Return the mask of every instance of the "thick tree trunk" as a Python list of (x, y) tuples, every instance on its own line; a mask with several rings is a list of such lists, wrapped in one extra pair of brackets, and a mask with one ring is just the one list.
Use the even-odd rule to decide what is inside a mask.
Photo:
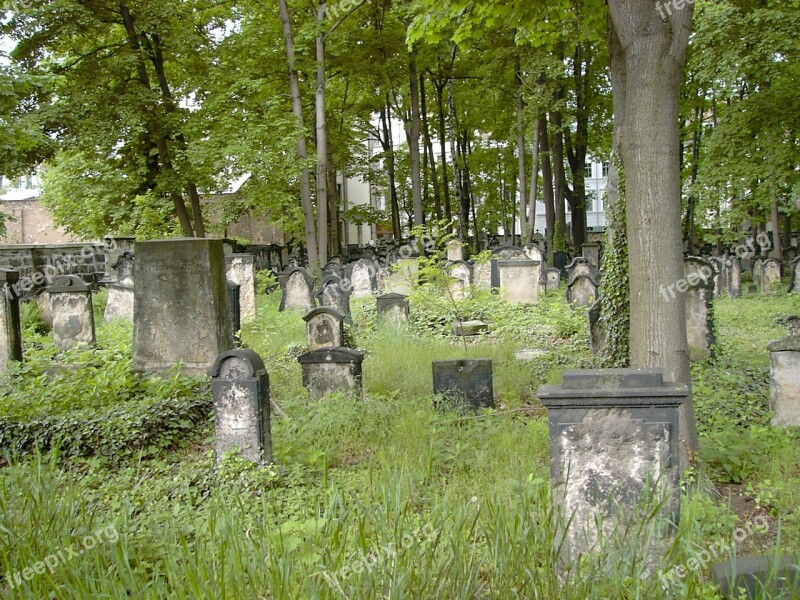
[[(325, 36), (321, 33), (317, 36), (315, 44), (316, 52), (316, 77), (315, 100), (316, 134), (317, 160), (316, 172), (317, 236), (319, 260), (320, 267), (327, 263), (328, 249), (328, 205), (327, 190), (328, 150), (325, 89), (326, 85), (325, 62)], [(325, 14), (325, 1), (321, 0), (318, 5), (317, 16), (317, 24), (320, 31), (323, 29)]]
[(517, 121), (517, 147), (518, 159), (519, 215), (520, 239), (521, 241), (525, 235), (525, 228), (528, 220), (527, 215), (526, 175), (525, 164), (525, 146), (524, 103), (522, 91), (523, 87), (520, 59), (518, 53), (515, 59), (515, 82)]
[(307, 165), (308, 154), (306, 145), (305, 130), (300, 91), (291, 26), (290, 17), (286, 0), (279, 0), (279, 6), (284, 36), (285, 51), (287, 58), (292, 104), (297, 129), (296, 142), (298, 161), (301, 165), (300, 178), (300, 190), (301, 204), (304, 214), (305, 240), (309, 263), (312, 267), (319, 264), (318, 243), (316, 232), (313, 205), (311, 195), (310, 175)]
[(413, 209), (414, 214), (413, 225), (422, 225), (424, 220), (421, 184), (420, 137), (421, 126), (420, 121), (419, 89), (417, 69), (417, 53), (414, 48), (409, 55), (409, 77), (411, 113), (411, 122), (409, 140), (409, 148), (411, 167), (411, 178)]
[[(627, 212), (627, 230), (630, 266), (630, 346), (632, 367), (661, 367), (666, 381), (690, 383), (685, 314), (684, 295), (678, 291), (675, 298), (670, 292), (684, 277), (682, 242), (679, 152), (679, 101), (683, 69), (693, 8), (691, 4), (663, 18), (659, 16), (658, 5), (648, 0), (609, 0), (609, 32), (610, 54), (619, 58), (611, 61), (612, 89), (616, 104), (621, 94), (622, 114), (615, 114), (615, 127), (619, 128), (620, 155), (624, 170)], [(693, 405), (690, 398), (683, 406), (680, 422), (683, 447), (688, 451), (682, 458), (683, 464), (698, 447)]]

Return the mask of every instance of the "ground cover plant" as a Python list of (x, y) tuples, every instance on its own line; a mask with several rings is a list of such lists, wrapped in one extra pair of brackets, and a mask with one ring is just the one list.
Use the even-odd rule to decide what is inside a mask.
[[(644, 576), (637, 546), (614, 538), (568, 572), (557, 573), (553, 503), (550, 494), (547, 418), (534, 393), (540, 384), (558, 381), (563, 368), (596, 366), (588, 347), (585, 312), (569, 309), (558, 292), (546, 295), (536, 307), (513, 307), (488, 294), (467, 298), (456, 308), (462, 314), (488, 322), (492, 332), (468, 343), (468, 356), (493, 358), (497, 408), (470, 416), (433, 410), (430, 361), (463, 356), (465, 348), (449, 334), (454, 307), (423, 290), (415, 294), (411, 322), (406, 329), (382, 328), (376, 323), (373, 300), (354, 301), (351, 334), (357, 346), (367, 351), (364, 401), (335, 398), (312, 404), (307, 402), (296, 358), (305, 348), (305, 326), (299, 314), (278, 312), (278, 295), (260, 296), (258, 320), (243, 329), (243, 342), (263, 356), (270, 374), (275, 464), (261, 469), (230, 455), (217, 466), (213, 451), (213, 426), (209, 383), (176, 375), (163, 380), (136, 374), (132, 368), (130, 325), (98, 322), (98, 348), (58, 353), (32, 314), (26, 321), (26, 362), (4, 375), (0, 392), (0, 442), (5, 462), (0, 472), (0, 596), (12, 598), (715, 598), (707, 564), (677, 577), (674, 571), (714, 544), (725, 555), (800, 550), (797, 509), (800, 490), (800, 448), (797, 433), (769, 426), (766, 342), (787, 334), (778, 318), (800, 312), (797, 296), (753, 297), (716, 301), (718, 353), (692, 369), (703, 456), (686, 475), (679, 531), (656, 571)], [(522, 347), (546, 350), (535, 362), (518, 361), (513, 353)]]

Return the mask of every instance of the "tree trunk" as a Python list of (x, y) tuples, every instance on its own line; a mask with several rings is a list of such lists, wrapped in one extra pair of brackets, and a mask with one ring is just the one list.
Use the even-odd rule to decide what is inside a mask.
[(327, 154), (327, 192), (329, 227), (329, 256), (336, 256), (341, 254), (340, 216), (339, 207), (339, 199), (337, 183), (337, 171), (333, 162), (331, 146), (328, 143)]
[(539, 120), (539, 133), (540, 151), (542, 166), (543, 188), (543, 200), (545, 207), (546, 235), (546, 250), (551, 257), (554, 250), (553, 244), (555, 228), (555, 208), (553, 178), (551, 162), (549, 139), (547, 124), (547, 120), (545, 116), (541, 116)]
[(325, 89), (326, 85), (325, 64), (325, 40), (322, 32), (325, 18), (325, 0), (320, 0), (317, 13), (317, 24), (320, 32), (316, 39), (316, 78), (315, 101), (316, 131), (317, 160), (316, 169), (317, 236), (319, 260), (319, 265), (323, 266), (327, 263), (328, 247), (328, 208), (327, 187), (328, 151)]
[(414, 214), (413, 225), (422, 225), (424, 221), (421, 187), (420, 140), (420, 117), (419, 90), (417, 68), (417, 52), (414, 48), (410, 53), (409, 66), (409, 76), (411, 112), (411, 124), (409, 142), (409, 150), (411, 166), (411, 178), (413, 209)]
[(297, 129), (296, 142), (298, 161), (301, 165), (300, 178), (300, 189), (301, 205), (304, 213), (305, 239), (309, 262), (312, 267), (319, 264), (318, 244), (315, 225), (313, 205), (311, 195), (310, 175), (307, 165), (308, 156), (307, 152), (304, 123), (298, 73), (297, 72), (290, 17), (286, 0), (279, 0), (280, 15), (283, 27), (285, 51), (287, 58), (292, 104)]
[(528, 208), (527, 234), (525, 240), (525, 244), (532, 243), (535, 231), (538, 188), (539, 154), (539, 123), (538, 120), (534, 123), (534, 135), (532, 147), (532, 167), (529, 193)]
[[(619, 128), (620, 155), (624, 170), (630, 271), (630, 346), (632, 367), (661, 367), (666, 381), (690, 384), (684, 297), (679, 291), (674, 299), (667, 290), (674, 289), (684, 277), (682, 242), (679, 152), (679, 102), (683, 71), (693, 8), (691, 4), (680, 10), (673, 10), (666, 19), (659, 16), (659, 4), (646, 0), (609, 0), (609, 39), (611, 60), (612, 88), (615, 106), (621, 101), (623, 109), (615, 114), (615, 128)], [(681, 409), (680, 434), (684, 451), (681, 461), (685, 465), (697, 447), (697, 434), (692, 401), (690, 397)]]
[(444, 210), (445, 218), (449, 224), (452, 220), (452, 212), (446, 154), (446, 140), (447, 136), (446, 131), (445, 116), (443, 102), (443, 95), (445, 84), (434, 81), (434, 86), (436, 89), (439, 129), (438, 133), (441, 157), (441, 162), (443, 169), (443, 180)]
[(564, 170), (564, 153), (562, 125), (562, 117), (560, 111), (550, 112), (550, 119), (553, 130), (552, 162), (554, 193), (555, 215), (555, 230), (553, 240), (553, 251), (566, 250), (567, 244), (566, 211), (565, 207), (566, 197), (566, 180)]
[(426, 149), (429, 162), (429, 169), (431, 177), (435, 207), (435, 212), (437, 220), (442, 220), (442, 208), (437, 169), (430, 133), (430, 129), (428, 117), (424, 76), (420, 76), (420, 83), (421, 112), (424, 144)]
[(381, 120), (384, 139), (381, 141), (386, 154), (387, 172), (389, 179), (389, 185), (390, 205), (392, 220), (393, 235), (395, 240), (400, 240), (402, 236), (401, 226), (399, 212), (399, 202), (397, 192), (395, 159), (392, 134), (391, 129), (391, 108), (390, 101), (387, 94), (384, 106), (381, 111)]
[[(519, 213), (520, 241), (525, 234), (525, 227), (528, 220), (526, 215), (527, 203), (526, 185), (525, 152), (524, 102), (522, 93), (523, 85), (519, 53), (515, 58), (515, 74), (517, 125), (518, 180), (519, 194)], [(512, 229), (512, 237), (514, 232)]]
[(451, 158), (453, 162), (453, 171), (455, 198), (459, 211), (458, 236), (460, 240), (466, 240), (468, 228), (468, 220), (465, 215), (463, 209), (464, 202), (463, 197), (463, 180), (460, 167), (459, 158), (458, 126), (456, 116), (453, 79), (448, 79), (448, 102), (451, 125), (450, 146), (451, 144)]

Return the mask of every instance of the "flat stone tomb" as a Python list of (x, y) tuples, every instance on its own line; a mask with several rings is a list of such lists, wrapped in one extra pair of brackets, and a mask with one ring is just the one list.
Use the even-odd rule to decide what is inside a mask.
[(87, 283), (78, 275), (58, 276), (47, 290), (49, 295), (51, 312), (53, 320), (53, 336), (55, 347), (62, 349), (70, 349), (82, 344), (95, 344), (95, 329), (91, 289), (91, 285)]
[(306, 314), (303, 318), (306, 322), (307, 328), (308, 346), (310, 351), (326, 348), (343, 346), (344, 336), (344, 315), (329, 307), (320, 307)]

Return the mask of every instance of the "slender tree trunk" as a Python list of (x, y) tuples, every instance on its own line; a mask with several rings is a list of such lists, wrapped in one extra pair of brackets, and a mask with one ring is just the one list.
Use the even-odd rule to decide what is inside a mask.
[(388, 95), (385, 99), (385, 105), (381, 112), (381, 120), (384, 138), (382, 141), (384, 152), (386, 153), (387, 171), (389, 179), (389, 189), (393, 234), (395, 240), (400, 240), (402, 235), (399, 211), (399, 202), (397, 192), (395, 158), (391, 125), (391, 107)]
[(517, 142), (518, 164), (519, 210), (520, 242), (523, 238), (527, 219), (526, 211), (527, 207), (526, 181), (525, 158), (525, 132), (524, 115), (523, 84), (519, 54), (517, 53), (515, 60), (515, 76), (517, 123)]
[(341, 255), (341, 249), (339, 199), (337, 183), (337, 171), (333, 162), (331, 145), (328, 143), (327, 152), (327, 194), (329, 225), (329, 256)]
[[(627, 211), (627, 232), (630, 266), (630, 346), (632, 367), (661, 367), (666, 381), (690, 383), (684, 296), (679, 290), (674, 298), (670, 292), (684, 277), (682, 238), (679, 154), (679, 99), (693, 8), (691, 4), (680, 10), (674, 10), (665, 18), (658, 15), (661, 5), (645, 0), (609, 0), (609, 52), (618, 59), (611, 60), (612, 88), (615, 104), (622, 102), (624, 109), (615, 115), (615, 127), (619, 127), (621, 160), (624, 169)], [(692, 401), (690, 397), (681, 409), (680, 434), (684, 452), (680, 462), (685, 465), (697, 447), (697, 434)]]
[(555, 219), (554, 250), (565, 250), (567, 242), (566, 209), (566, 180), (564, 170), (564, 151), (562, 125), (562, 117), (560, 111), (550, 112), (550, 120), (553, 127), (553, 137), (552, 160), (554, 193), (555, 213)]
[(411, 165), (411, 173), (412, 195), (414, 218), (414, 225), (422, 225), (424, 220), (421, 185), (420, 142), (420, 117), (419, 90), (417, 68), (417, 52), (414, 48), (409, 55), (409, 76), (411, 112), (411, 122), (409, 144), (409, 149)]
[(547, 128), (547, 120), (545, 116), (541, 116), (539, 120), (539, 131), (540, 153), (542, 165), (543, 189), (543, 200), (545, 207), (546, 235), (546, 246), (548, 254), (552, 256), (555, 249), (553, 244), (556, 218), (555, 212), (554, 189), (549, 140), (549, 136)]
[(452, 222), (452, 211), (450, 193), (450, 189), (446, 153), (446, 144), (447, 134), (444, 109), (443, 98), (445, 83), (440, 83), (434, 80), (434, 86), (436, 90), (439, 129), (438, 133), (442, 166), (443, 170), (443, 180), (444, 210), (445, 218), (448, 222)]
[(306, 144), (305, 131), (301, 98), (291, 26), (291, 22), (286, 0), (279, 0), (280, 13), (283, 29), (285, 50), (287, 58), (292, 104), (297, 129), (296, 142), (298, 161), (301, 165), (300, 178), (300, 189), (301, 205), (304, 213), (305, 239), (309, 262), (312, 268), (319, 264), (318, 242), (315, 227), (314, 211), (311, 194), (310, 174), (307, 165), (308, 156)]
[[(770, 220), (773, 236), (773, 246), (769, 255), (780, 261), (783, 261), (783, 247), (781, 235), (776, 177), (773, 158), (768, 156), (770, 166), (769, 181), (770, 205)], [(773, 137), (770, 131), (766, 131), (766, 135), (770, 153), (774, 147), (773, 142)], [(787, 240), (788, 244), (792, 240)]]
[(427, 111), (427, 107), (425, 85), (425, 78), (421, 75), (420, 82), (421, 112), (424, 143), (429, 161), (429, 168), (433, 190), (435, 208), (435, 212), (437, 220), (442, 220), (442, 215), (441, 196), (440, 194), (437, 169), (430, 133), (429, 121)]
[(460, 240), (466, 240), (468, 228), (468, 221), (465, 217), (463, 209), (464, 202), (463, 197), (463, 179), (460, 166), (459, 157), (458, 127), (456, 115), (454, 92), (454, 84), (452, 78), (448, 82), (448, 99), (451, 127), (450, 143), (451, 147), (451, 156), (453, 163), (453, 171), (455, 198), (459, 211), (458, 236)]
[(538, 188), (539, 154), (539, 123), (538, 120), (534, 123), (534, 128), (532, 150), (532, 165), (528, 204), (528, 211), (527, 232), (525, 240), (525, 244), (532, 243), (535, 231)]
[(327, 264), (328, 246), (328, 232), (327, 163), (328, 147), (325, 91), (326, 85), (325, 62), (325, 43), (323, 29), (325, 14), (325, 1), (321, 0), (318, 5), (317, 16), (317, 24), (320, 32), (316, 39), (316, 78), (315, 101), (317, 158), (316, 173), (317, 234), (319, 261), (320, 266)]

